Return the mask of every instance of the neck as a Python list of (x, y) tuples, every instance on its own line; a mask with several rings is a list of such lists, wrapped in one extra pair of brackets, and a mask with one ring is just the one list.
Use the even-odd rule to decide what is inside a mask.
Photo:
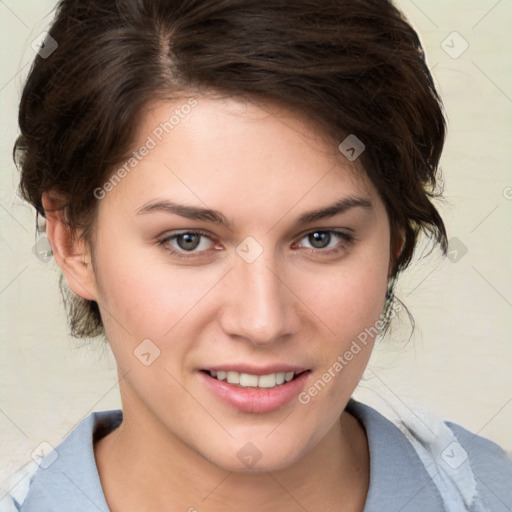
[(246, 510), (262, 512), (278, 510), (306, 510), (311, 511), (340, 510), (354, 512), (363, 510), (369, 483), (369, 457), (365, 431), (354, 417), (345, 412), (313, 449), (290, 467), (277, 471), (257, 473), (238, 473), (225, 470), (215, 465), (173, 436), (161, 423), (148, 413), (142, 414), (128, 403), (123, 403), (123, 422), (120, 427), (96, 443), (95, 450), (96, 460), (105, 496), (111, 511), (180, 510), (221, 512)]

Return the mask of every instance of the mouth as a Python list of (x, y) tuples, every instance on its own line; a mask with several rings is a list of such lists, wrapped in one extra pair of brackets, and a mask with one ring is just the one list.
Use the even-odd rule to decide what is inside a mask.
[(271, 389), (280, 386), (293, 380), (306, 371), (306, 370), (295, 372), (291, 371), (283, 372), (268, 373), (263, 375), (259, 375), (231, 370), (226, 371), (220, 370), (202, 370), (205, 372), (211, 377), (219, 381), (223, 381), (233, 385), (245, 388), (258, 388)]
[(285, 406), (292, 404), (306, 385), (311, 370), (285, 365), (280, 365), (272, 367), (258, 368), (242, 365), (237, 368), (221, 367), (202, 369), (199, 374), (210, 393), (222, 403), (245, 413), (265, 413), (275, 411)]

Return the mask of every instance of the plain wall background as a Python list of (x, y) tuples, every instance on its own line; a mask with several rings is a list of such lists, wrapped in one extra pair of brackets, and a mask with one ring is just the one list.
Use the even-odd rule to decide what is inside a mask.
[[(442, 162), (444, 172), (446, 204), (438, 204), (450, 235), (450, 259), (441, 259), (438, 249), (401, 278), (397, 292), (416, 319), (416, 332), (408, 345), (404, 346), (408, 328), (406, 320), (376, 347), (365, 378), (354, 396), (390, 415), (386, 402), (391, 400), (402, 413), (422, 403), (443, 418), (449, 419), (512, 450), (512, 285), (512, 165), (512, 72), (511, 49), (512, 3), (501, 0), (402, 0), (397, 2), (419, 33), (445, 106), (448, 120), (448, 137)], [(53, 0), (1, 0), (0, 5), (1, 70), (0, 81), (1, 132), (0, 249), (2, 264), (0, 275), (1, 378), (0, 415), (1, 445), (0, 480), (16, 470), (43, 440), (54, 446), (90, 412), (120, 407), (114, 359), (102, 342), (71, 339), (57, 286), (59, 271), (53, 259), (44, 263), (31, 252), (35, 242), (35, 212), (17, 196), (18, 174), (12, 162), (12, 147), (17, 131), (17, 107), (23, 82), (35, 54), (30, 44), (47, 26)]]

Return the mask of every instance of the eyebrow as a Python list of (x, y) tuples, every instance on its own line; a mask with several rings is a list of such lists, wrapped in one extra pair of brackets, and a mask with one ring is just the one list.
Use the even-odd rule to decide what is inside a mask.
[[(216, 210), (207, 208), (185, 205), (176, 203), (169, 200), (155, 200), (146, 203), (136, 210), (136, 214), (140, 215), (159, 212), (174, 214), (193, 220), (206, 221), (225, 226), (231, 229), (232, 225), (222, 213)], [(368, 209), (373, 207), (372, 202), (367, 197), (350, 196), (338, 200), (334, 204), (302, 214), (297, 220), (295, 224), (305, 224), (332, 217), (357, 207)]]

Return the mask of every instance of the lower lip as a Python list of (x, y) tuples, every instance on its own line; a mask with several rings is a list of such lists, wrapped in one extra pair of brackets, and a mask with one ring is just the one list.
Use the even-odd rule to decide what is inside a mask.
[(306, 380), (310, 372), (307, 370), (294, 379), (281, 385), (271, 388), (242, 387), (215, 379), (205, 372), (201, 371), (200, 374), (205, 383), (216, 396), (226, 403), (242, 412), (251, 413), (262, 413), (274, 411), (284, 406), (296, 398), (303, 388)]

